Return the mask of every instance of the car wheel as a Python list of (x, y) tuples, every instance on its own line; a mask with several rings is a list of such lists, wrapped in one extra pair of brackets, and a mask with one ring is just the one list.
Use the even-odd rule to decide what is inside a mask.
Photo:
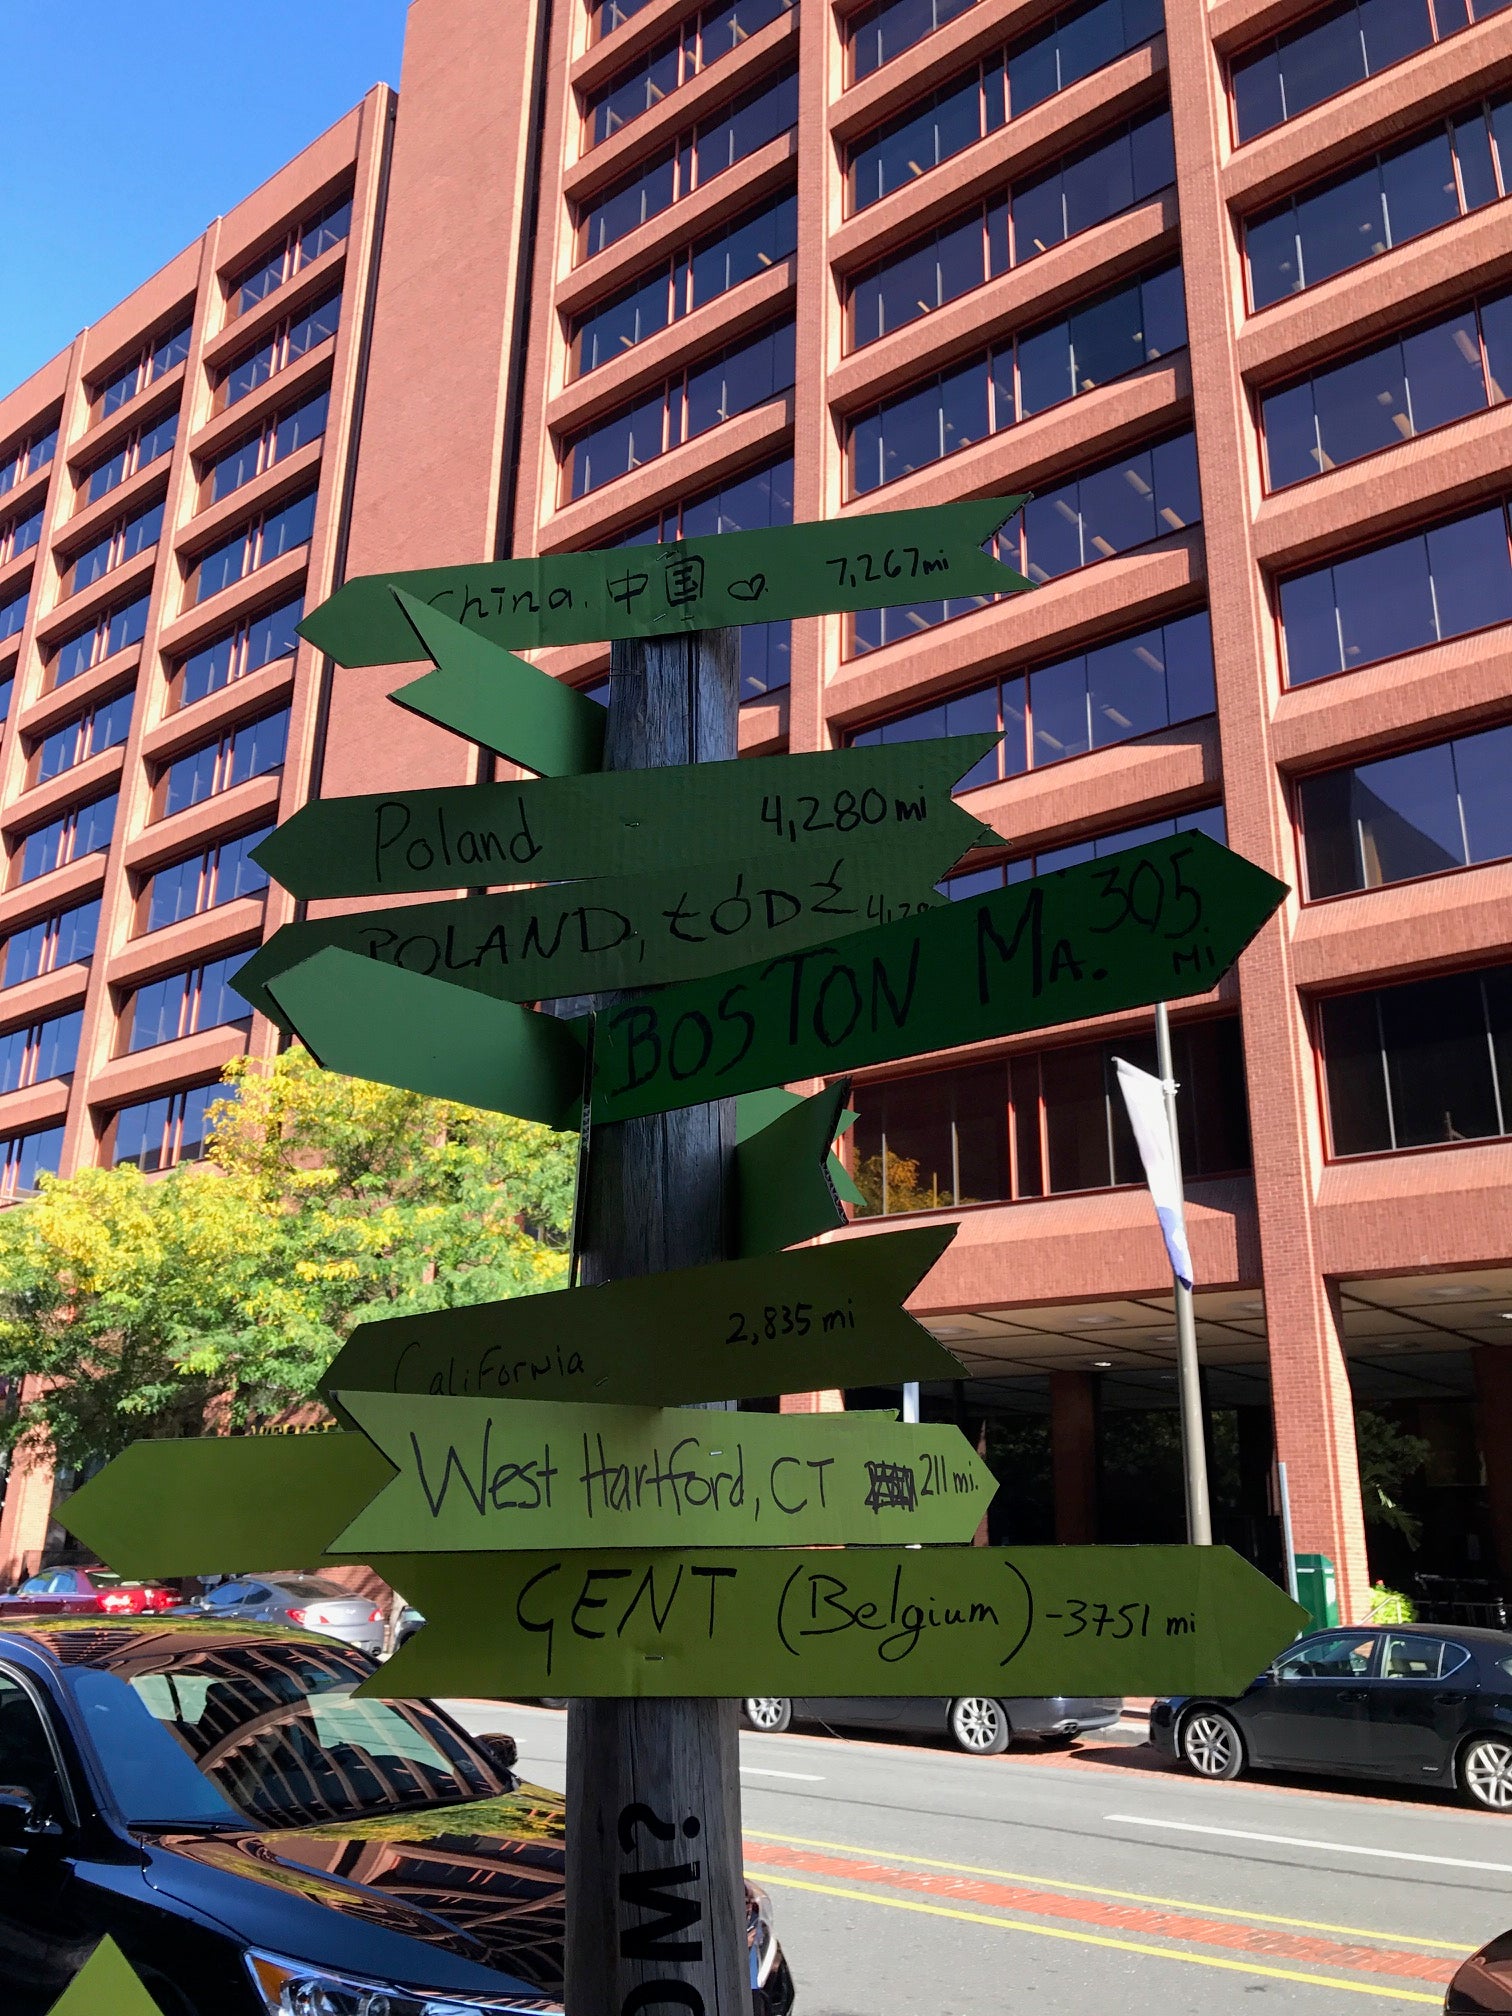
[(1183, 1761), (1196, 1774), (1212, 1780), (1232, 1780), (1240, 1774), (1245, 1762), (1243, 1741), (1237, 1726), (1228, 1715), (1217, 1709), (1205, 1708), (1190, 1712), (1181, 1726), (1179, 1746)]
[(788, 1729), (792, 1720), (791, 1700), (784, 1697), (750, 1697), (742, 1699), (742, 1709), (745, 1720), (752, 1729), (767, 1733), (780, 1733)]
[(952, 1738), (961, 1750), (978, 1755), (998, 1755), (1008, 1748), (1011, 1730), (1007, 1715), (1000, 1702), (988, 1697), (961, 1697), (951, 1703), (948, 1720)]
[(1512, 1811), (1512, 1742), (1505, 1738), (1482, 1736), (1472, 1740), (1461, 1753), (1457, 1775), (1459, 1787), (1467, 1802), (1483, 1809), (1501, 1812)]

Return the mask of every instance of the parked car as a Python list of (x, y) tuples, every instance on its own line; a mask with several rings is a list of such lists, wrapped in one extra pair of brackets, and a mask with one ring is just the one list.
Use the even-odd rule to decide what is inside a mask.
[(1156, 1748), (1205, 1778), (1232, 1779), (1246, 1769), (1283, 1769), (1455, 1786), (1469, 1803), (1494, 1811), (1512, 1811), (1512, 1633), (1472, 1628), (1416, 1625), (1328, 1630), (1299, 1639), (1238, 1698), (1175, 1697), (1152, 1704), (1151, 1739)]
[(383, 1647), (385, 1613), (368, 1598), (355, 1596), (351, 1590), (311, 1575), (281, 1573), (232, 1579), (218, 1583), (194, 1600), (192, 1608), (202, 1614), (297, 1627), (337, 1638), (375, 1656)]
[(752, 1697), (742, 1700), (743, 1717), (752, 1729), (776, 1733), (787, 1729), (793, 1721), (810, 1721), (851, 1729), (930, 1734), (948, 1733), (960, 1749), (978, 1755), (1001, 1754), (1016, 1736), (1031, 1735), (1052, 1743), (1070, 1744), (1078, 1735), (1114, 1725), (1123, 1711), (1121, 1698), (860, 1697), (822, 1698)]
[(131, 1615), (170, 1610), (180, 1603), (179, 1593), (161, 1583), (126, 1579), (103, 1567), (49, 1569), (26, 1579), (14, 1593), (0, 1598), (0, 1621), (23, 1616), (55, 1616), (77, 1614)]
[[(375, 1662), (353, 1648), (297, 1631), (184, 1614), (150, 1619), (30, 1621), (0, 1632), (0, 1960), (5, 2016), (45, 2016), (103, 1935), (113, 1936), (167, 2016), (421, 2015), (424, 2010), (561, 2012), (565, 1812), (560, 1796), (517, 1780), (510, 1737), (470, 1735), (433, 1703), (353, 1699)], [(754, 2016), (790, 2016), (795, 1992), (763, 1894), (747, 1891)]]
[(1505, 2016), (1512, 2007), (1512, 1930), (1497, 1936), (1471, 1956), (1458, 1968), (1447, 1989), (1444, 2004), (1445, 2016)]

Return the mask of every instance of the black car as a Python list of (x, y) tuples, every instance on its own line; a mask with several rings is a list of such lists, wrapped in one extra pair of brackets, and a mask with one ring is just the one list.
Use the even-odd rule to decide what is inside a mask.
[(1500, 1812), (1512, 1811), (1512, 1633), (1470, 1628), (1415, 1625), (1338, 1629), (1314, 1633), (1297, 1641), (1237, 1699), (1178, 1697), (1153, 1703), (1150, 1723), (1152, 1744), (1205, 1778), (1232, 1779), (1246, 1768), (1328, 1773), (1455, 1786), (1470, 1804)]
[[(519, 1782), (509, 1737), (472, 1737), (433, 1703), (353, 1699), (375, 1662), (348, 1645), (294, 1630), (181, 1617), (114, 1620), (76, 1616), (0, 1630), (0, 2003), (7, 2016), (46, 2016), (104, 1935), (111, 1934), (167, 2016), (414, 2015), (444, 2008), (448, 2016), (541, 2016), (562, 2010), (563, 1806), (559, 1796)], [(794, 1989), (761, 1892), (747, 1895), (756, 2016), (789, 2016)]]
[(1030, 1735), (1052, 1744), (1069, 1744), (1079, 1735), (1113, 1726), (1122, 1715), (1122, 1699), (1114, 1697), (995, 1698), (991, 1697), (748, 1697), (741, 1702), (744, 1719), (755, 1730), (779, 1734), (797, 1720), (841, 1728), (935, 1735), (948, 1734), (960, 1749), (978, 1755), (1000, 1755), (1016, 1736)]

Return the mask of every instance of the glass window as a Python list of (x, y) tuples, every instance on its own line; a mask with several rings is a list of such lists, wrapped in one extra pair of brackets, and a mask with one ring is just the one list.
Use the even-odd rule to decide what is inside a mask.
[(1512, 856), (1512, 809), (1504, 783), (1512, 771), (1512, 727), (1501, 728), (1304, 779), (1298, 785), (1298, 807), (1305, 841), (1308, 894), (1314, 899)]
[(78, 633), (58, 647), (51, 662), (51, 686), (55, 688), (69, 682), (108, 657), (139, 642), (145, 634), (150, 597), (144, 596), (99, 618), (89, 629)]
[(1276, 1676), (1281, 1680), (1356, 1678), (1365, 1676), (1371, 1671), (1376, 1645), (1376, 1636), (1352, 1631), (1308, 1638), (1275, 1661)]
[(283, 657), (292, 656), (299, 642), (296, 627), (302, 615), (302, 597), (298, 597), (221, 635), (183, 661), (177, 666), (178, 706), (188, 706), (241, 677)]
[(1333, 1152), (1340, 1156), (1496, 1137), (1506, 1134), (1512, 1052), (1512, 975), (1506, 967), (1478, 973), (1454, 974), (1323, 1000), (1319, 1015)]
[(1451, 1668), (1463, 1662), (1461, 1648), (1448, 1645), (1440, 1639), (1404, 1633), (1389, 1633), (1385, 1636), (1380, 1670), (1382, 1679), (1404, 1681), (1436, 1681), (1440, 1678), (1445, 1654), (1450, 1654)]
[(850, 82), (858, 82), (975, 4), (975, 0), (876, 0), (848, 19), (845, 26), (850, 64)]
[(123, 1027), (130, 1030), (125, 1048), (133, 1053), (212, 1027), (249, 1020), (251, 1009), (230, 984), (230, 977), (247, 959), (245, 950), (147, 984), (128, 996), (122, 1016)]
[(659, 105), (680, 87), (792, 8), (795, 0), (734, 0), (734, 4), (704, 10), (672, 37), (653, 47), (588, 97), (583, 111), (590, 148), (601, 144)]
[(312, 489), (256, 521), (202, 555), (190, 576), (188, 602), (193, 606), (308, 541), (312, 535), (317, 493)]
[(1280, 607), (1289, 684), (1295, 685), (1387, 658), (1408, 650), (1512, 620), (1512, 558), (1503, 506), (1499, 505), (1281, 582)]
[(19, 633), (25, 623), (30, 591), (26, 588), (6, 601), (0, 602), (0, 643)]
[(998, 539), (1000, 556), (1040, 583), (1200, 522), (1201, 512), (1194, 439), (1189, 433), (1147, 449), (1033, 497), (1020, 514), (1017, 554), (1013, 529)]
[(134, 1165), (146, 1174), (203, 1158), (208, 1138), (207, 1109), (226, 1094), (225, 1088), (218, 1084), (198, 1087), (119, 1109), (110, 1128), (110, 1166)]
[(60, 1126), (10, 1137), (0, 1145), (0, 1195), (10, 1197), (35, 1193), (42, 1173), (56, 1175), (61, 1161), (64, 1129)]
[(23, 884), (73, 860), (107, 848), (112, 836), (117, 794), (112, 794), (72, 810), (26, 835), (21, 844), (21, 868), (18, 880)]
[(218, 387), (218, 401), (223, 408), (236, 404), (284, 368), (334, 336), (340, 325), (341, 295), (337, 291), (286, 323), (254, 350), (246, 354), (228, 369)]
[(98, 898), (88, 903), (44, 918), (9, 935), (0, 945), (0, 987), (11, 987), (42, 974), (90, 957), (94, 951), (100, 907)]

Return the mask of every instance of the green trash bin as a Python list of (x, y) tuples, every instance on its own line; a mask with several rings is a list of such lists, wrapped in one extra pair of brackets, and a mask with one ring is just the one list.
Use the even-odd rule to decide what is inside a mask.
[(1308, 1612), (1313, 1630), (1336, 1626), (1340, 1623), (1334, 1564), (1330, 1558), (1320, 1553), (1296, 1553), (1294, 1557), (1298, 1600)]

